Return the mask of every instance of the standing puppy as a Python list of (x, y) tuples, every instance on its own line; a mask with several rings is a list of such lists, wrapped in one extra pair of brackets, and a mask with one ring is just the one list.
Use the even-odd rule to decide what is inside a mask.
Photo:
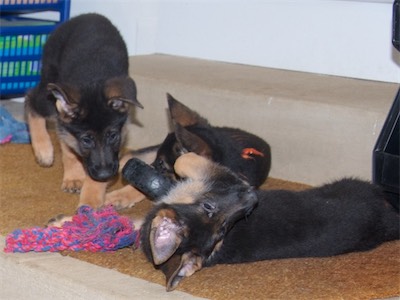
[(61, 145), (64, 174), (61, 188), (67, 192), (81, 192), (79, 205), (89, 205), (96, 208), (103, 204), (107, 183), (117, 173), (119, 166), (119, 154), (124, 134), (124, 127), (128, 118), (128, 109), (131, 104), (143, 108), (136, 98), (136, 87), (134, 82), (128, 75), (128, 56), (126, 46), (119, 32), (107, 18), (97, 14), (85, 14), (74, 18), (63, 24), (52, 33), (44, 48), (41, 80), (37, 87), (30, 91), (26, 98), (26, 110), (31, 136), (33, 150), (37, 161), (41, 166), (48, 167), (52, 165), (54, 160), (54, 152), (50, 137), (46, 129), (46, 119), (52, 119), (56, 121), (58, 137)]

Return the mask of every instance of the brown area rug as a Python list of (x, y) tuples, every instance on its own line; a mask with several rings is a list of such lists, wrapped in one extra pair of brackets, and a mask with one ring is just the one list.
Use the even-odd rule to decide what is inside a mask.
[[(376, 249), (367, 252), (350, 254), (329, 258), (286, 259), (236, 265), (222, 265), (201, 270), (182, 282), (178, 289), (198, 296), (213, 299), (371, 299), (392, 297), (400, 294), (400, 241), (387, 243)], [(30, 145), (21, 145), (9, 144), (0, 146), (0, 234), (5, 235), (17, 228), (25, 228), (45, 224), (48, 219), (60, 213), (73, 214), (78, 202), (78, 196), (64, 193), (60, 191), (62, 172), (58, 147), (55, 165), (51, 168), (41, 168), (35, 163)], [(154, 270), (151, 264), (146, 261), (143, 254), (139, 250), (123, 249), (118, 251), (106, 253), (63, 252), (63, 254), (136, 277), (164, 285), (164, 278), (161, 272)], [(262, 188), (304, 189), (305, 185), (270, 178)], [(136, 218), (145, 214), (151, 206), (150, 201), (144, 201), (135, 207), (121, 213)], [(113, 188), (121, 184), (117, 183)]]

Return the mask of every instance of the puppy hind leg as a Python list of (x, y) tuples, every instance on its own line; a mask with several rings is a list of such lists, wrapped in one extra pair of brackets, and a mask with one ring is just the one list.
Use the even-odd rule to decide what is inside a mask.
[(130, 150), (125, 153), (120, 159), (120, 170), (118, 171), (122, 171), (123, 168), (128, 161), (133, 158), (137, 158), (148, 164), (150, 164), (154, 162), (157, 156), (157, 150), (159, 149), (160, 145), (156, 145), (136, 150)]

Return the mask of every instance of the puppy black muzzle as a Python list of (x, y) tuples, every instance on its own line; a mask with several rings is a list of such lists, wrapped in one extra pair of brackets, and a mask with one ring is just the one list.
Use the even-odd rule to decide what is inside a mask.
[(119, 165), (118, 160), (117, 162), (113, 162), (106, 164), (101, 164), (88, 166), (88, 173), (91, 178), (97, 181), (107, 181), (116, 175), (118, 171)]
[(118, 172), (119, 166), (118, 152), (115, 152), (110, 149), (107, 149), (107, 147), (103, 147), (103, 149), (97, 149), (101, 151), (95, 151), (91, 152), (88, 158), (85, 162), (89, 176), (94, 180), (99, 181), (109, 181), (112, 177), (116, 176)]
[(179, 178), (175, 172), (174, 171), (172, 166), (171, 166), (166, 162), (162, 159), (158, 158), (150, 165), (161, 175), (167, 177), (171, 180), (175, 181), (179, 179)]
[[(258, 197), (256, 191), (252, 188), (251, 187), (248, 191), (244, 192), (242, 196), (239, 198), (240, 202), (236, 204), (236, 207), (232, 205), (232, 215), (229, 219), (229, 223), (233, 226), (234, 223), (243, 218), (246, 218), (250, 216), (253, 211), (257, 207), (259, 202)], [(240, 208), (237, 207), (239, 206)]]

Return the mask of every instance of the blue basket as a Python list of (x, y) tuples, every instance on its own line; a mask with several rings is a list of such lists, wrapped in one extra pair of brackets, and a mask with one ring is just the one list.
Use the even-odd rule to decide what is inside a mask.
[[(22, 95), (28, 90), (36, 86), (40, 79), (41, 62), (43, 47), (48, 38), (49, 34), (61, 23), (69, 18), (69, 0), (41, 0), (42, 4), (34, 4), (40, 0), (0, 0), (0, 9), (8, 13), (0, 18), (1, 31), (0, 36), (0, 97)], [(21, 17), (25, 13), (42, 11), (55, 10), (61, 12), (59, 21), (43, 20)]]
[(16, 15), (17, 14), (32, 13), (44, 11), (55, 11), (60, 13), (59, 17), (59, 21), (63, 22), (69, 19), (70, 7), (70, 0), (0, 0), (0, 9), (2, 13), (12, 14)]

